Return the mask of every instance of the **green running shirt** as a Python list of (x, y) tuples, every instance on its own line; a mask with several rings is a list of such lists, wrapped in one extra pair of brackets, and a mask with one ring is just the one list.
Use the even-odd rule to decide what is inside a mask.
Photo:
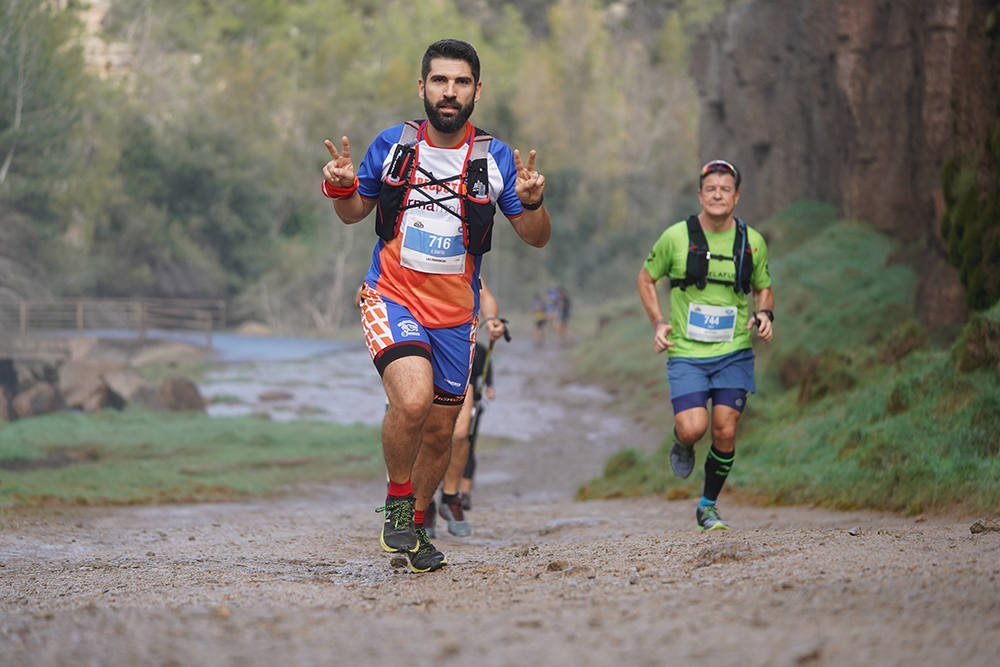
[[(735, 292), (732, 286), (735, 276), (735, 265), (733, 261), (713, 259), (715, 255), (731, 257), (736, 233), (735, 224), (733, 229), (723, 233), (704, 232), (713, 258), (709, 262), (708, 277), (728, 283), (724, 284), (708, 282), (703, 290), (692, 285), (683, 290), (677, 287), (670, 290), (670, 305), (669, 322), (673, 328), (667, 339), (675, 345), (668, 348), (668, 356), (673, 357), (704, 358), (720, 356), (752, 347), (750, 333), (746, 328), (750, 312), (748, 300), (752, 295)], [(657, 240), (643, 265), (655, 282), (666, 276), (677, 280), (685, 277), (689, 244), (686, 222), (680, 221), (667, 228)], [(688, 323), (691, 304), (713, 307), (737, 307), (732, 341), (705, 342), (688, 337)], [(771, 286), (766, 243), (760, 233), (748, 226), (747, 235), (753, 256), (754, 268), (751, 278), (751, 285), (756, 291)]]

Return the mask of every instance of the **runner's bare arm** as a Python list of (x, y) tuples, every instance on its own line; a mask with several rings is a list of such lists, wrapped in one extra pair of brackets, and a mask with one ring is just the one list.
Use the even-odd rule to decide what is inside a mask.
[(353, 224), (365, 218), (375, 206), (376, 201), (363, 198), (356, 190), (356, 174), (350, 154), (350, 146), (348, 137), (342, 136), (342, 151), (339, 152), (331, 140), (324, 140), (324, 144), (329, 152), (331, 159), (323, 168), (324, 178), (329, 187), (342, 191), (349, 191), (353, 188), (349, 195), (334, 198), (334, 208), (338, 216), (346, 224)]
[[(774, 307), (774, 300), (772, 288), (770, 286), (759, 290), (754, 289), (754, 297), (755, 311), (768, 310), (773, 311)], [(765, 343), (769, 343), (773, 337), (773, 325), (770, 318), (763, 314), (758, 316), (759, 326), (757, 329), (758, 338)], [(755, 324), (754, 319), (751, 317), (748, 322), (748, 330), (754, 328)]]
[(492, 343), (499, 339), (503, 334), (504, 330), (504, 324), (499, 318), (499, 309), (498, 304), (495, 298), (484, 283), (480, 292), (480, 315), (481, 321), (485, 322), (490, 341)]
[(675, 344), (667, 339), (667, 335), (672, 331), (672, 326), (663, 318), (656, 289), (655, 282), (644, 266), (639, 271), (637, 283), (640, 298), (654, 329), (654, 348), (658, 354)]
[[(551, 221), (544, 203), (535, 210), (524, 209), (523, 213), (510, 219), (511, 223), (519, 237), (527, 243), (535, 247), (543, 247), (549, 240), (551, 233)], [(534, 163), (536, 154), (534, 150), (530, 151), (526, 165), (522, 160), (519, 150), (515, 149), (514, 154), (515, 166), (517, 170), (517, 178), (515, 182), (515, 191), (523, 205), (533, 205), (541, 202), (545, 184), (545, 177), (534, 169)]]

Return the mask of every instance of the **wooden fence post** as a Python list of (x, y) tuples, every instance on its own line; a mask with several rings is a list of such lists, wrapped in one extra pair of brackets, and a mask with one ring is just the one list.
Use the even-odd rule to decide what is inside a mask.
[(141, 300), (137, 300), (134, 302), (134, 306), (136, 317), (136, 325), (139, 338), (145, 339), (146, 335), (146, 312), (145, 303)]
[(213, 319), (212, 312), (207, 310), (200, 313), (201, 318), (203, 319), (206, 337), (206, 346), (210, 348), (212, 347)]

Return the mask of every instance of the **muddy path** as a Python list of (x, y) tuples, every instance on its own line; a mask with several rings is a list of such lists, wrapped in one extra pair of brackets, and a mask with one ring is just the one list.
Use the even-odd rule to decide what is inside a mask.
[(0, 663), (7, 665), (511, 665), (997, 665), (1000, 654), (1000, 532), (970, 533), (973, 516), (904, 517), (874, 512), (837, 513), (809, 508), (745, 506), (723, 496), (721, 505), (734, 530), (701, 535), (694, 530), (693, 502), (649, 498), (574, 503), (572, 493), (581, 482), (599, 473), (606, 456), (622, 446), (656, 447), (659, 435), (639, 430), (610, 410), (611, 398), (598, 389), (559, 380), (566, 377), (563, 357), (554, 349), (539, 351), (516, 339), (498, 367), (498, 400), (485, 414), (499, 434), (529, 417), (535, 429), (527, 439), (481, 452), (469, 538), (439, 537), (435, 542), (448, 556), (449, 566), (435, 573), (412, 575), (379, 549), (377, 535), (384, 481), (375, 479), (300, 489), (282, 498), (240, 503), (33, 511), (6, 518), (0, 538)]

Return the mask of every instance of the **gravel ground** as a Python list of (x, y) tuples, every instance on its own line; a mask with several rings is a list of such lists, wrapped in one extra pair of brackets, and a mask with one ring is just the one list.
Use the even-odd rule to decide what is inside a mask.
[(998, 665), (1000, 653), (1000, 531), (970, 532), (976, 517), (935, 515), (914, 518), (875, 512), (838, 513), (811, 508), (742, 506), (724, 495), (719, 507), (735, 529), (704, 534), (694, 531), (694, 501), (651, 498), (574, 502), (573, 492), (581, 482), (598, 474), (607, 455), (624, 446), (657, 447), (660, 438), (611, 413), (611, 397), (593, 387), (563, 382), (562, 355), (516, 340), (498, 359), (498, 399), (485, 414), (483, 431), (522, 438), (515, 444), (481, 451), (469, 538), (441, 535), (435, 542), (448, 556), (447, 568), (416, 576), (377, 545), (384, 480), (354, 480), (329, 486), (301, 488), (283, 497), (240, 503), (24, 511), (5, 518), (0, 536), (0, 663), (7, 665), (421, 665), (775, 665)]

